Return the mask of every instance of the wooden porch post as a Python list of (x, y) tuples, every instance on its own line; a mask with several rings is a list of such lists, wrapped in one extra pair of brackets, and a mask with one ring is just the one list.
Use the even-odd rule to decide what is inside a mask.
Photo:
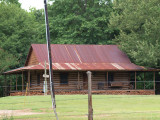
[(16, 75), (16, 92), (17, 90), (17, 73)]
[(80, 89), (80, 75), (78, 71), (78, 89)]
[(24, 74), (22, 70), (22, 92), (24, 89)]
[(6, 73), (5, 76), (5, 96), (7, 96), (7, 84)]
[(135, 73), (135, 90), (136, 88), (136, 71)]
[(155, 71), (154, 73), (154, 77), (153, 75), (154, 83), (154, 92), (155, 90)]
[(107, 82), (106, 80), (107, 83), (106, 84), (108, 89), (108, 70), (107, 72)]
[(9, 77), (10, 79), (10, 93), (12, 89), (12, 81), (11, 77)]
[(144, 72), (144, 90), (145, 88), (145, 73), (147, 72)]
[(30, 69), (28, 72), (28, 85), (29, 83), (28, 87), (30, 91)]

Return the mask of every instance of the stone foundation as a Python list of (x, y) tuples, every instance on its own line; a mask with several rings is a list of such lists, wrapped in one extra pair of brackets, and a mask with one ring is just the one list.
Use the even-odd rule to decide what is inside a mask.
[(155, 95), (155, 91), (153, 90), (108, 90), (106, 91), (98, 91), (100, 92), (94, 91), (91, 93), (95, 94), (100, 94), (113, 95)]
[[(153, 90), (95, 90), (97, 91), (93, 90), (92, 93), (93, 94), (97, 94), (112, 95), (155, 95), (155, 91)], [(55, 94), (58, 95), (70, 95), (74, 94), (72, 95), (77, 94), (88, 94), (88, 91), (86, 90), (82, 90), (80, 91), (56, 91)], [(13, 92), (15, 93), (10, 93), (10, 96), (21, 96), (28, 95), (26, 96), (30, 95), (28, 96), (37, 95), (44, 95), (44, 93), (42, 92), (27, 92), (27, 94), (24, 92)], [(48, 94), (50, 94), (49, 91)]]

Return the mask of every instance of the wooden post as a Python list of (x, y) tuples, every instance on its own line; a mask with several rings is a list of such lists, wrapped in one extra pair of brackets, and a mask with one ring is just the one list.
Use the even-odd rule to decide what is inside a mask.
[(135, 90), (136, 88), (136, 71), (135, 73)]
[(16, 75), (16, 92), (17, 90), (17, 73)]
[(80, 75), (78, 71), (78, 88), (80, 91), (80, 78), (79, 80)]
[(28, 72), (28, 90), (30, 90), (30, 69)]
[(91, 76), (91, 72), (89, 71), (87, 71), (88, 79), (88, 120), (93, 120), (93, 115), (92, 102), (92, 87)]
[(24, 74), (22, 70), (22, 92), (24, 89)]
[[(128, 74), (129, 80), (129, 85), (131, 85), (131, 73), (129, 71), (129, 76)], [(128, 89), (133, 89), (131, 88), (130, 88)]]
[(10, 92), (11, 94), (12, 86), (12, 81), (11, 77), (9, 77), (10, 81)]
[(107, 73), (107, 82), (106, 80), (107, 84), (106, 83), (107, 87), (108, 89), (108, 70)]
[(154, 77), (153, 75), (154, 83), (154, 92), (155, 90), (155, 71), (154, 73)]
[(5, 76), (5, 96), (7, 96), (7, 84), (6, 73)]
[(145, 71), (144, 73), (144, 90), (145, 88)]

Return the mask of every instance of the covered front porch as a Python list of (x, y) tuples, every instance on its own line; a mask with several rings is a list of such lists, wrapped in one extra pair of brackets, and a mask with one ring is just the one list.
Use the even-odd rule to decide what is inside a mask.
[[(91, 71), (92, 73), (92, 92), (96, 94), (155, 94), (156, 84), (156, 77), (157, 71), (149, 70), (151, 71), (146, 70), (148, 71)], [(27, 93), (33, 94), (31, 93), (43, 94), (44, 90), (44, 80), (43, 73), (44, 75), (44, 70), (23, 70), (15, 73), (9, 74), (5, 74), (6, 78), (6, 86), (5, 90), (5, 94), (12, 95), (16, 93), (20, 93), (20, 91), (23, 95)], [(88, 86), (88, 81), (86, 71), (55, 71), (53, 72), (54, 80), (54, 84), (55, 90), (57, 94), (85, 94), (87, 90)], [(50, 87), (49, 83), (49, 79), (47, 79), (47, 84), (48, 94), (49, 92)]]

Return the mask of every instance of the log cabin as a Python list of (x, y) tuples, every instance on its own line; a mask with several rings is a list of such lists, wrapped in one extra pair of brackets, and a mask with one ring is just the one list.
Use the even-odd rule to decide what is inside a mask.
[[(119, 49), (117, 45), (72, 45), (64, 44), (66, 45), (56, 44), (51, 44), (52, 59), (53, 77), (55, 90), (58, 91), (86, 91), (88, 88), (88, 80), (86, 72), (91, 70), (92, 74), (92, 87), (93, 91), (102, 91), (99, 93), (114, 94), (125, 93), (138, 94), (155, 94), (155, 73), (159, 70), (144, 67), (136, 65), (130, 61), (126, 54)], [(28, 90), (31, 92), (43, 92), (44, 82), (44, 69), (46, 68), (48, 73), (49, 64), (48, 63), (47, 44), (32, 44), (29, 51), (24, 67), (19, 68), (5, 72), (4, 75), (8, 75), (15, 74), (13, 75), (21, 74), (22, 78), (21, 86), (22, 86), (21, 90), (24, 91), (28, 82)], [(145, 79), (144, 82), (144, 89), (140, 90), (136, 87), (138, 83), (137, 78), (137, 72), (144, 72), (144, 74), (147, 72), (153, 72), (153, 88), (149, 90), (145, 89)], [(47, 79), (48, 91), (49, 89), (49, 79)], [(17, 84), (17, 78), (16, 80), (16, 86)], [(17, 91), (17, 85), (16, 88)], [(46, 65), (45, 63), (46, 60)]]

